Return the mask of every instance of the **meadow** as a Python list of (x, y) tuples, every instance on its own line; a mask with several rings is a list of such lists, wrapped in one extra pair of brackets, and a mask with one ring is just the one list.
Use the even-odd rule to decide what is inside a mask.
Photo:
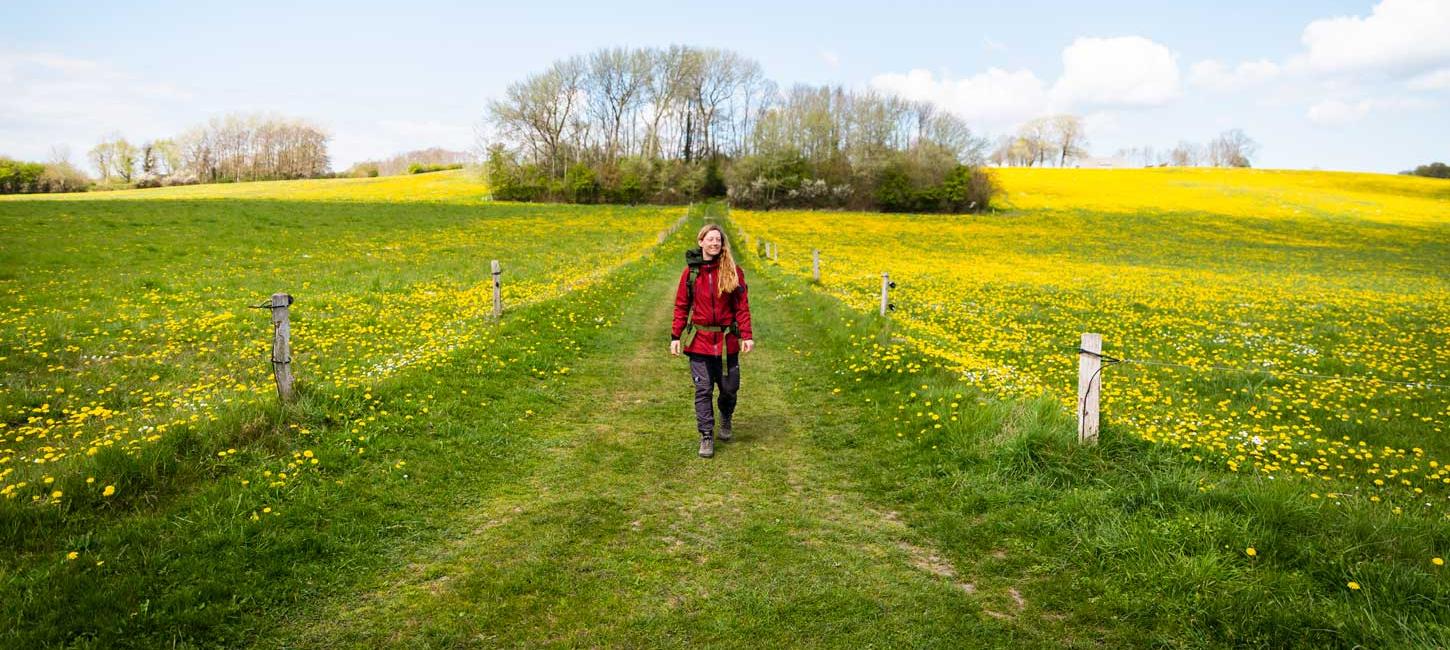
[[(877, 308), (883, 271), (898, 283), (891, 320), (900, 339), (950, 365), (968, 383), (1005, 399), (1051, 396), (1071, 410), (1076, 400), (1077, 343), (1082, 332), (1102, 333), (1107, 355), (1127, 361), (1104, 369), (1103, 412), (1116, 429), (1181, 450), (1195, 461), (1275, 479), (1303, 479), (1320, 486), (1316, 496), (1338, 503), (1355, 498), (1450, 518), (1450, 435), (1450, 272), (1450, 194), (1444, 184), (1417, 178), (1331, 173), (1193, 169), (1115, 170), (1002, 169), (1007, 207), (1002, 213), (968, 216), (733, 212), (733, 220), (755, 239), (776, 242), (782, 267), (810, 278), (812, 249), (821, 249), (823, 289), (864, 311)], [(855, 370), (877, 362), (867, 353)]]
[[(1387, 176), (1215, 170), (1000, 170), (1008, 207), (994, 214), (949, 216), (730, 211), (723, 206), (619, 207), (497, 203), (464, 171), (384, 178), (234, 184), (1, 200), (0, 417), (0, 647), (822, 646), (826, 647), (1435, 646), (1450, 640), (1447, 402), (1447, 197), (1441, 184)], [(681, 251), (707, 219), (725, 223), (748, 278), (759, 346), (746, 360), (736, 438), (708, 462), (696, 458), (687, 368), (664, 350)], [(1108, 354), (1131, 361), (1106, 368), (1103, 439), (1093, 448), (1077, 444), (1071, 410), (1080, 332), (1102, 331)], [(298, 401), (280, 406), (270, 377), (268, 311), (250, 308), (280, 290), (291, 294)], [(490, 259), (502, 261), (505, 316), (492, 319)], [(889, 317), (875, 315), (882, 271), (898, 282)], [(810, 248), (823, 250), (823, 283), (811, 282)], [(766, 240), (779, 244), (778, 264), (753, 253)]]

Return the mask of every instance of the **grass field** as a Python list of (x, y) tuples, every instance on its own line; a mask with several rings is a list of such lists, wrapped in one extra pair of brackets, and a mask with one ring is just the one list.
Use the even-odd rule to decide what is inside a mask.
[[(687, 210), (490, 203), (466, 174), (173, 188), (0, 202), (0, 283), (9, 295), (0, 347), (0, 541), (0, 644), (9, 647), (435, 647), (446, 646), (771, 647), (1432, 646), (1450, 643), (1445, 421), (1447, 372), (1447, 197), (1440, 185), (1386, 176), (1262, 172), (1005, 170), (1008, 210), (979, 216), (747, 213), (707, 205), (662, 245), (655, 238)], [(740, 231), (731, 235), (749, 281), (759, 348), (745, 358), (737, 437), (708, 462), (695, 457), (688, 371), (664, 350), (679, 257), (705, 216), (781, 245), (778, 266), (747, 253)], [(1103, 331), (1111, 355), (1190, 367), (1127, 364), (1106, 370), (1103, 442), (1079, 447), (1070, 410), (1078, 333)], [(269, 381), (267, 313), (247, 308), (278, 290), (292, 293), (300, 400), (279, 408)], [(489, 259), (504, 262), (505, 318), (490, 320)], [(889, 320), (873, 314), (882, 270), (900, 283)], [(809, 282), (810, 247), (824, 250), (824, 284)]]
[(735, 213), (735, 219), (749, 234), (778, 243), (783, 267), (809, 278), (812, 248), (823, 249), (824, 288), (864, 311), (877, 305), (882, 271), (902, 285), (893, 298), (904, 339), (961, 370), (966, 380), (1002, 397), (1054, 396), (1070, 408), (1076, 398), (1076, 345), (1082, 332), (1103, 333), (1109, 355), (1135, 361), (1105, 371), (1104, 412), (1116, 426), (1149, 440), (1180, 447), (1197, 460), (1275, 478), (1308, 478), (1329, 500), (1364, 499), (1450, 516), (1450, 435), (1450, 272), (1450, 197), (1444, 183), (1415, 178), (1351, 174), (1225, 170), (1102, 170), (1001, 169), (1011, 211), (974, 217), (758, 213)]

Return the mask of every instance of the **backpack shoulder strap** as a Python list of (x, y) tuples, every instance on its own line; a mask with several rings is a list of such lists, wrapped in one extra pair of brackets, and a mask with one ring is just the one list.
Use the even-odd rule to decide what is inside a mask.
[(694, 287), (700, 272), (699, 266), (690, 266), (687, 281), (687, 293), (688, 297), (687, 306), (687, 325), (692, 321), (694, 297)]

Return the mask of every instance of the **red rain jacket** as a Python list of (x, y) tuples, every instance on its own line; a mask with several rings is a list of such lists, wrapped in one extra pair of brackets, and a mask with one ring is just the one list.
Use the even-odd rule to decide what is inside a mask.
[[(738, 354), (741, 340), (753, 338), (747, 291), (743, 270), (737, 266), (736, 270), (739, 286), (734, 291), (721, 295), (717, 293), (718, 259), (703, 263), (695, 283), (693, 320), (695, 324), (723, 326), (738, 322), (740, 330), (740, 336), (729, 333), (698, 331), (691, 343), (683, 352), (719, 356), (722, 335), (727, 346), (727, 354)], [(677, 289), (671, 338), (677, 340), (685, 326), (689, 305), (689, 296), (687, 288), (689, 269), (688, 265), (682, 273)]]

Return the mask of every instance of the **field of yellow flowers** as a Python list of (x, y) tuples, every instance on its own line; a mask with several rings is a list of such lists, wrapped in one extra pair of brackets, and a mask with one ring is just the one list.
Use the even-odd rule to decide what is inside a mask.
[[(1077, 342), (1084, 331), (1103, 334), (1106, 354), (1126, 361), (1104, 370), (1102, 407), (1107, 428), (1178, 448), (1192, 460), (1276, 480), (1301, 478), (1320, 486), (1313, 496), (1331, 501), (1358, 500), (1450, 516), (1450, 434), (1450, 202), (1450, 185), (1430, 179), (1365, 174), (1192, 169), (1106, 170), (999, 169), (1007, 209), (987, 214), (950, 216), (734, 211), (732, 217), (754, 248), (773, 241), (783, 270), (810, 278), (812, 249), (821, 250), (822, 288), (863, 312), (878, 309), (882, 272), (894, 281), (892, 322), (898, 343), (923, 350), (987, 392), (1009, 399), (1047, 394), (1073, 408), (1077, 380)], [(853, 373), (900, 363), (892, 345), (863, 342)]]
[[(407, 366), (426, 368), (461, 347), (487, 346), (492, 302), (491, 260), (500, 259), (505, 309), (542, 302), (598, 280), (657, 245), (656, 234), (682, 213), (680, 209), (482, 205), (484, 187), (461, 172), (385, 178), (198, 186), (80, 195), (82, 200), (0, 201), (0, 251), (5, 305), (0, 308), (0, 508), (63, 506), (111, 499), (120, 488), (97, 455), (136, 455), (178, 430), (198, 427), (277, 399), (271, 373), (269, 311), (250, 308), (277, 292), (293, 293), (293, 358), (301, 381), (316, 395), (361, 390)], [(278, 468), (276, 483), (317, 462), (308, 452), (303, 462)]]

